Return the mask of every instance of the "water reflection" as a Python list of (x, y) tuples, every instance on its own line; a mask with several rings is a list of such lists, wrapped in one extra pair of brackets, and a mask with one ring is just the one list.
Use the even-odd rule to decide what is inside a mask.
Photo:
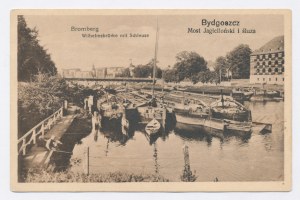
[[(90, 146), (92, 156), (99, 159), (90, 161), (97, 167), (91, 168), (91, 172), (96, 173), (119, 171), (124, 171), (136, 173), (143, 173), (158, 174), (167, 178), (171, 181), (182, 181), (183, 175), (197, 175), (196, 181), (244, 181), (259, 180), (266, 181), (282, 179), (283, 175), (283, 103), (272, 102), (267, 104), (261, 103), (248, 103), (249, 108), (253, 111), (253, 120), (259, 122), (267, 122), (273, 124), (273, 128), (272, 133), (260, 133), (258, 129), (254, 128), (252, 134), (243, 136), (231, 134), (225, 134), (221, 132), (187, 126), (179, 123), (171, 123), (166, 127), (166, 131), (161, 131), (151, 136), (145, 132), (145, 126), (132, 123), (126, 133), (122, 132), (120, 121), (113, 121), (104, 125), (97, 135), (96, 141), (89, 129), (84, 131), (74, 139), (71, 135), (64, 136), (62, 142), (67, 144), (69, 139), (75, 142), (64, 150), (69, 151), (73, 151), (74, 155), (64, 155), (65, 162), (63, 165), (68, 164), (70, 157), (74, 160), (80, 160), (82, 156), (82, 146)], [(182, 152), (182, 145), (188, 145), (189, 161), (189, 168), (186, 164), (185, 159), (186, 155)], [(78, 167), (78, 171), (82, 170), (82, 167)], [(72, 169), (77, 170), (73, 165)]]
[[(117, 142), (121, 145), (126, 145), (127, 141), (133, 138), (135, 130), (134, 127), (130, 126), (126, 132), (122, 131), (120, 120), (116, 119), (113, 119), (108, 122), (104, 123), (103, 124), (102, 128), (100, 130), (100, 134), (101, 134), (106, 138), (107, 138), (109, 142)], [(97, 140), (94, 141), (97, 142)], [(98, 139), (98, 136), (97, 137)]]
[(203, 128), (204, 129), (194, 128), (194, 127), (178, 123), (174, 131), (176, 136), (177, 135), (186, 141), (197, 141), (206, 142), (207, 146), (211, 146), (212, 140), (212, 138), (216, 138), (219, 139), (221, 147), (222, 147), (223, 143), (227, 143), (231, 140), (230, 139), (234, 138), (239, 141), (240, 141), (241, 144), (248, 143), (251, 137), (251, 134), (241, 135), (232, 134), (228, 133), (225, 134), (221, 131), (214, 130), (212, 131), (207, 130)]
[(174, 134), (180, 138), (185, 141), (197, 141), (206, 142), (209, 147), (212, 142), (212, 138), (217, 138), (220, 142), (221, 148), (224, 143), (229, 142), (232, 137), (239, 141), (241, 145), (248, 142), (251, 138), (251, 134), (243, 135), (232, 134), (227, 132), (225, 133), (221, 131), (203, 128), (195, 127), (189, 125), (178, 123), (174, 121), (168, 123), (164, 130), (162, 128), (158, 133), (149, 135), (145, 130), (145, 125), (136, 123), (129, 123), (130, 125), (126, 132), (122, 129), (120, 120), (115, 119), (107, 122), (102, 125), (101, 131), (97, 132), (94, 136), (94, 141), (97, 142), (100, 134), (107, 138), (108, 142), (119, 143), (119, 145), (125, 146), (128, 141), (133, 138), (136, 132), (142, 132), (148, 141), (150, 145), (154, 145), (159, 138), (163, 141), (167, 140), (170, 134)]
[(74, 149), (76, 145), (81, 145), (82, 143), (82, 139), (89, 135), (92, 129), (91, 123), (91, 119), (88, 117), (84, 115), (79, 115), (78, 117), (73, 120), (73, 122), (66, 132), (60, 140), (63, 144), (59, 150), (58, 151), (54, 151), (49, 164), (49, 169), (51, 169), (54, 171), (61, 171), (67, 169), (70, 165), (70, 160), (72, 156), (73, 149)]
[(107, 139), (107, 142), (105, 151), (105, 155), (107, 158), (108, 154), (109, 150), (108, 151), (109, 147), (109, 139)]
[(153, 146), (154, 150), (153, 156), (154, 160), (155, 172), (156, 175), (159, 175), (159, 171), (158, 156), (158, 152), (156, 143), (155, 142)]

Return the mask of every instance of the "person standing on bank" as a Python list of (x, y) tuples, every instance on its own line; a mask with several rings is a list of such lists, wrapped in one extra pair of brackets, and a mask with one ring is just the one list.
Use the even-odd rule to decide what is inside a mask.
[(96, 111), (93, 112), (92, 121), (92, 130), (94, 133), (94, 140), (97, 141), (98, 136), (98, 132), (101, 127), (101, 115), (98, 115), (100, 114)]

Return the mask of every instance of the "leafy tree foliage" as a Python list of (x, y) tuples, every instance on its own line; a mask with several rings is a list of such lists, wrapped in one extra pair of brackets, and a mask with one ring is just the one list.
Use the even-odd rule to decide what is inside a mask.
[(204, 58), (197, 53), (195, 52), (182, 51), (176, 55), (176, 61), (177, 61), (174, 66), (174, 68), (177, 74), (179, 82), (185, 79), (189, 79), (193, 77), (192, 76), (199, 73), (200, 72), (205, 71), (209, 68), (207, 68), (207, 63)]
[(232, 72), (232, 77), (235, 78), (239, 79), (242, 78), (249, 78), (250, 76), (250, 55), (252, 52), (248, 45), (242, 44), (235, 48), (230, 52), (226, 56), (229, 67)]
[[(228, 74), (227, 72), (229, 68), (229, 66), (226, 58), (222, 56), (221, 56), (217, 58), (215, 62), (214, 70), (217, 74), (218, 75), (218, 79), (220, 79), (220, 75), (222, 80), (226, 80), (228, 78)], [(220, 80), (219, 81), (220, 83)]]
[(117, 76), (122, 77), (131, 77), (130, 70), (129, 68), (125, 68), (127, 69), (123, 69), (125, 70), (120, 74)]
[(23, 81), (25, 82), (32, 81), (35, 75), (40, 74), (44, 74), (53, 75), (57, 74), (57, 70), (54, 63), (51, 59), (50, 53), (48, 54), (46, 49), (39, 44), (38, 36), (38, 32), (36, 28), (32, 29), (28, 27), (24, 17), (21, 14), (18, 18), (18, 81)]
[(199, 83), (197, 82), (208, 83), (217, 83), (215, 84), (219, 83), (219, 78), (217, 72), (213, 71), (205, 70), (207, 71), (200, 72), (197, 74), (193, 75), (191, 79), (194, 84)]
[[(140, 65), (136, 66), (133, 70), (134, 77), (141, 78), (143, 78), (152, 77), (153, 75), (154, 60), (152, 59), (150, 62), (145, 65)], [(156, 67), (156, 78), (161, 78), (162, 76), (162, 70), (158, 67)]]
[(164, 70), (163, 73), (163, 77), (164, 81), (169, 82), (173, 82), (177, 83), (178, 81), (178, 77), (177, 73), (175, 69), (167, 69), (169, 70)]
[(67, 95), (67, 90), (68, 86), (64, 79), (53, 76), (47, 76), (42, 74), (35, 78), (36, 81), (29, 83), (19, 83), (18, 88), (18, 110), (19, 136), (25, 133), (31, 128), (42, 120), (50, 115), (55, 111), (62, 106), (63, 99), (66, 99)]
[(76, 84), (67, 84), (65, 79), (61, 78), (57, 76), (49, 76), (44, 74), (40, 74), (35, 76), (32, 82), (20, 82), (18, 86), (18, 118), (19, 138), (24, 134), (31, 128), (49, 116), (61, 107), (64, 100), (68, 100), (68, 102), (72, 102), (79, 106), (83, 107), (84, 98), (90, 95), (96, 96), (97, 97), (101, 95), (98, 91)]

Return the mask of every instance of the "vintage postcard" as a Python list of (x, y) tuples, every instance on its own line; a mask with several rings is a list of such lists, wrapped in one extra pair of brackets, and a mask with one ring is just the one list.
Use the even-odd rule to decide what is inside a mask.
[(291, 69), (291, 10), (265, 10), (15, 10), (11, 11), (11, 191), (166, 191), (180, 192), (199, 191), (291, 191)]

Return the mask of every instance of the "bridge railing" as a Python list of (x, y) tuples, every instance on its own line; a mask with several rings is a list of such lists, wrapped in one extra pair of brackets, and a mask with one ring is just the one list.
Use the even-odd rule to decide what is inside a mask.
[(55, 123), (55, 122), (63, 116), (63, 107), (61, 107), (55, 112), (51, 115), (35, 126), (25, 134), (25, 135), (18, 139), (18, 152), (20, 155), (21, 151), (23, 155), (26, 155), (26, 150), (27, 146), (31, 144), (31, 143), (36, 144), (37, 135), (38, 137), (41, 133), (41, 135), (44, 136), (46, 130), (50, 130), (51, 128)]
[(64, 77), (64, 79), (72, 81), (120, 81), (137, 82), (151, 82), (154, 80), (151, 78), (135, 78), (119, 77), (111, 77), (95, 78), (82, 78), (68, 77)]

